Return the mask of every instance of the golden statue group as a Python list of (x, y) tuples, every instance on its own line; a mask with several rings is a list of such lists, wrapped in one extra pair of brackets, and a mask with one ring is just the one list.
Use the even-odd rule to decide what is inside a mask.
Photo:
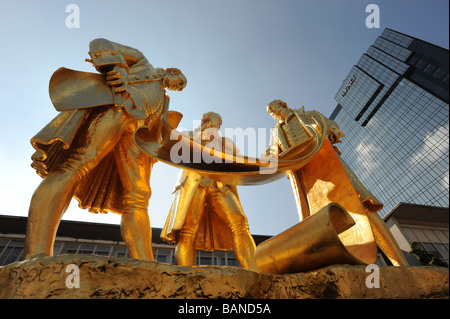
[[(114, 212), (121, 215), (121, 233), (131, 258), (153, 261), (151, 230), (148, 207), (151, 194), (150, 179), (153, 164), (158, 161), (181, 168), (172, 206), (161, 234), (162, 239), (175, 245), (175, 262), (179, 265), (195, 265), (196, 250), (233, 250), (240, 266), (255, 271), (281, 273), (306, 271), (337, 263), (368, 264), (376, 262), (377, 245), (396, 267), (408, 264), (386, 225), (377, 213), (383, 206), (363, 185), (343, 161), (335, 145), (344, 135), (335, 123), (318, 112), (289, 108), (282, 100), (275, 100), (268, 104), (267, 111), (277, 121), (267, 151), (258, 159), (241, 156), (233, 141), (219, 135), (222, 120), (219, 114), (212, 112), (203, 114), (200, 127), (188, 132), (177, 133), (176, 128), (183, 115), (169, 110), (169, 98), (165, 89), (182, 91), (188, 81), (181, 71), (175, 68), (154, 68), (139, 50), (104, 39), (97, 39), (90, 43), (89, 60), (99, 73), (90, 73), (61, 68), (54, 73), (50, 81), (50, 96), (58, 115), (30, 140), (36, 151), (32, 157), (32, 166), (43, 179), (32, 197), (29, 210), (24, 259), (51, 256), (59, 223), (72, 198), (77, 198), (80, 207), (96, 213)], [(237, 186), (268, 183), (283, 176), (289, 177), (296, 199), (300, 222), (284, 232), (256, 246), (240, 202)], [(174, 161), (171, 150), (177, 142), (192, 152), (199, 150), (217, 159), (229, 159), (224, 162), (210, 162)], [(261, 173), (266, 168), (273, 168), (273, 173)]]

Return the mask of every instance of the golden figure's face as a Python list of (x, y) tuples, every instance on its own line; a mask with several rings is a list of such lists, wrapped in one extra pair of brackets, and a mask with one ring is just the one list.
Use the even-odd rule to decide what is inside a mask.
[(210, 128), (211, 127), (215, 128), (220, 129), (220, 128), (222, 124), (222, 119), (220, 115), (216, 113), (212, 112), (211, 112), (204, 114), (202, 118), (202, 123), (201, 125), (202, 129)]
[(282, 121), (285, 120), (288, 114), (288, 110), (287, 106), (284, 102), (279, 100), (275, 100), (268, 104), (267, 109), (268, 112), (274, 119)]
[(187, 83), (187, 79), (186, 78), (180, 70), (176, 68), (167, 68), (165, 71), (163, 76), (164, 80), (164, 84), (167, 89), (175, 91), (179, 91), (183, 90)]

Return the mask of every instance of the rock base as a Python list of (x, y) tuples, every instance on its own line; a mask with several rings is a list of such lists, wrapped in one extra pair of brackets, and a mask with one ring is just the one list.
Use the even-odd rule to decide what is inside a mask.
[[(257, 273), (242, 268), (210, 266), (176, 266), (163, 263), (123, 258), (112, 258), (89, 255), (60, 255), (18, 262), (0, 267), (0, 299), (33, 299), (56, 298), (87, 299), (95, 298), (106, 299), (116, 298), (135, 299), (171, 299), (176, 298), (199, 299), (237, 298), (256, 299), (434, 299), (449, 299), (449, 272), (448, 268), (432, 267), (379, 267), (379, 289), (376, 284), (375, 273), (367, 272), (365, 266), (336, 265), (305, 273), (282, 275)], [(372, 289), (366, 286), (375, 285)]]

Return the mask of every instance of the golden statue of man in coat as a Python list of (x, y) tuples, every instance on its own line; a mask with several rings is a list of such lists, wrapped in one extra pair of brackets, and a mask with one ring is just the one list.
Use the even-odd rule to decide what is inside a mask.
[(314, 123), (313, 118), (320, 118), (324, 120), (326, 129), (322, 128), (325, 132), (320, 132), (325, 138), (317, 154), (303, 167), (288, 174), (294, 192), (301, 221), (315, 213), (330, 203), (335, 202), (341, 205), (350, 213), (357, 224), (339, 236), (349, 251), (368, 263), (374, 263), (376, 258), (376, 244), (381, 249), (395, 266), (404, 266), (408, 263), (392, 234), (377, 212), (384, 206), (363, 184), (340, 156), (340, 152), (334, 144), (339, 143), (344, 134), (339, 128), (335, 122), (325, 117), (317, 111), (305, 111), (303, 107), (299, 109), (290, 109), (284, 101), (275, 100), (267, 105), (267, 112), (278, 121), (268, 149), (265, 156), (290, 156), (298, 148), (307, 143), (311, 136), (308, 130), (312, 125), (304, 125)]
[(186, 79), (179, 69), (172, 68), (166, 69), (154, 68), (139, 50), (104, 39), (96, 39), (90, 42), (90, 61), (101, 74), (82, 72), (61, 68), (55, 72), (50, 82), (50, 96), (55, 107), (60, 112), (53, 120), (30, 140), (36, 152), (32, 157), (32, 166), (43, 179), (32, 196), (29, 210), (25, 249), (25, 259), (52, 255), (54, 241), (60, 220), (74, 196), (79, 202), (79, 206), (93, 212), (112, 212), (121, 214), (121, 232), (131, 258), (153, 260), (150, 220), (148, 214), (148, 205), (151, 193), (150, 184), (150, 174), (155, 161), (142, 152), (134, 143), (132, 137), (137, 126), (146, 124), (151, 131), (157, 130), (161, 115), (168, 110), (169, 100), (165, 88), (180, 91), (186, 86)]
[[(162, 239), (170, 243), (176, 243), (175, 256), (175, 262), (179, 265), (195, 265), (196, 250), (228, 250), (232, 249), (241, 267), (247, 268), (255, 271), (259, 271), (254, 257), (255, 243), (250, 233), (248, 223), (242, 208), (236, 186), (222, 183), (201, 175), (192, 171), (182, 171), (176, 187), (174, 200), (168, 217), (161, 235)], [(200, 128), (190, 132), (184, 132), (185, 135), (207, 147), (230, 154), (238, 152), (233, 142), (226, 138), (219, 136), (218, 131), (222, 123), (220, 115), (212, 111), (203, 115)]]

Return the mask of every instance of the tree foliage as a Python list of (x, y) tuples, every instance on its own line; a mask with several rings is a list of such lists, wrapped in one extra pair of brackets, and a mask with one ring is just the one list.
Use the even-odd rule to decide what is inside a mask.
[(410, 245), (411, 249), (410, 254), (412, 254), (416, 255), (421, 265), (428, 266), (434, 266), (447, 267), (448, 269), (448, 265), (445, 262), (438, 258), (434, 256), (430, 253), (420, 248), (419, 244), (416, 242), (412, 242)]

